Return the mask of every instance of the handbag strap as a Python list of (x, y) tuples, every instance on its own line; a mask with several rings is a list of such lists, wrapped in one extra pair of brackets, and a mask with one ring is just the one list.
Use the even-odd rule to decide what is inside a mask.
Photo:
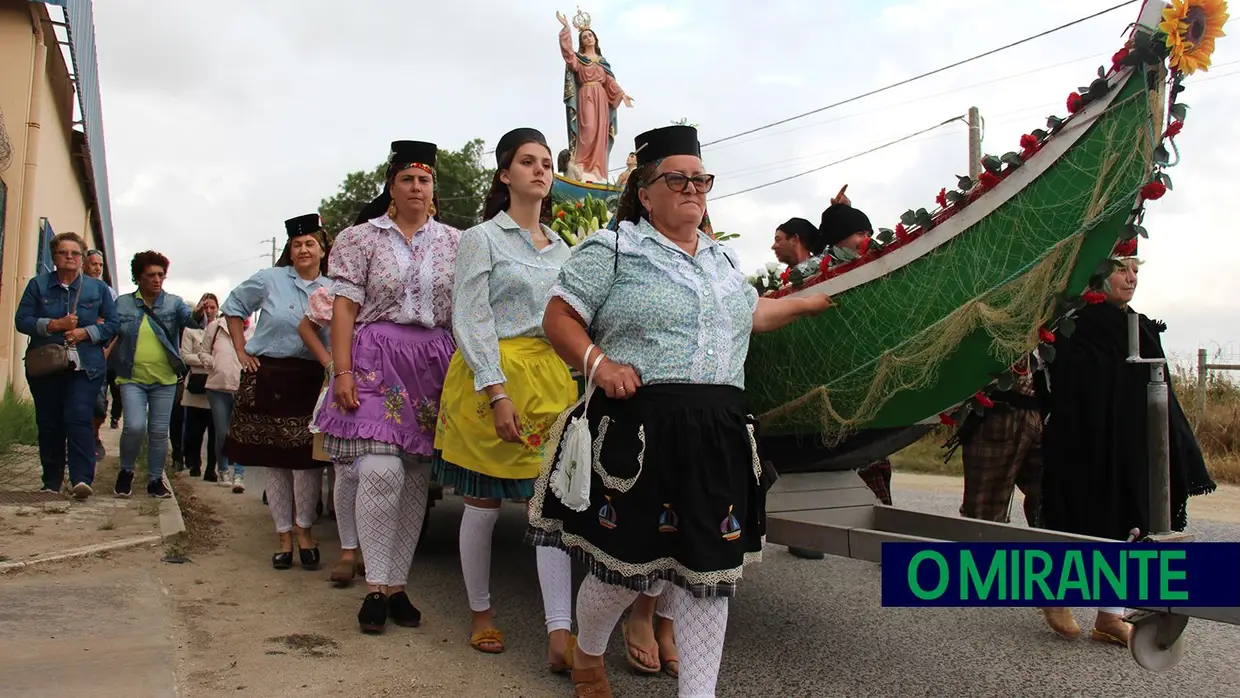
[[(170, 343), (174, 342), (174, 338), (172, 334), (168, 329), (145, 303), (143, 302), (138, 305), (142, 310), (164, 333)], [(134, 293), (135, 300), (141, 301), (137, 292)]]
[(75, 314), (82, 289), (85, 283), (85, 277), (79, 272), (78, 281), (79, 285), (71, 305), (69, 313), (71, 315)]
[[(598, 355), (588, 369), (587, 374), (586, 394), (585, 395), (584, 404), (587, 409), (591, 397), (596, 387), (594, 380), (598, 367), (605, 356), (600, 348)], [(583, 369), (585, 367), (592, 349), (596, 348), (595, 344), (590, 344), (587, 348), (583, 360)]]

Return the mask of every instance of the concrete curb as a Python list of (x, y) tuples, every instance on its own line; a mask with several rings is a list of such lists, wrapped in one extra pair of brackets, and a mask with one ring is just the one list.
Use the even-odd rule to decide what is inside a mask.
[(165, 484), (172, 496), (166, 500), (161, 500), (158, 521), (161, 537), (165, 541), (183, 534), (186, 529), (178, 499), (170, 478), (165, 475)]
[(49, 563), (90, 556), (102, 552), (124, 549), (149, 544), (159, 543), (164, 539), (159, 535), (149, 535), (88, 546), (68, 551), (46, 555), (22, 561), (16, 561), (0, 563), (0, 575), (36, 565)]

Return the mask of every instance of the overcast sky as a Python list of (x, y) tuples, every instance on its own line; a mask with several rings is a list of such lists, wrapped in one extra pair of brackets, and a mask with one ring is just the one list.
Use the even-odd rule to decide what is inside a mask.
[[(380, 163), (393, 139), (422, 139), (453, 149), (478, 136), (492, 146), (505, 131), (521, 125), (540, 128), (557, 151), (566, 144), (556, 9), (571, 17), (577, 6), (545, 0), (457, 0), (441, 3), (382, 0), (222, 0), (154, 5), (147, 0), (110, 0), (94, 5), (116, 243), (123, 267), (121, 291), (131, 290), (126, 262), (137, 250), (159, 249), (172, 260), (167, 288), (193, 302), (206, 290), (224, 297), (234, 285), (269, 262), (271, 236), (283, 242), (283, 219), (315, 210), (348, 172)], [(968, 57), (1116, 4), (1118, 0), (919, 0), (900, 2), (685, 0), (674, 3), (592, 0), (587, 6), (604, 53), (636, 107), (622, 110), (611, 165), (620, 168), (636, 134), (686, 116), (706, 142), (835, 102)], [(1065, 97), (1111, 58), (1140, 5), (1134, 4), (1067, 30), (925, 80), (706, 150), (703, 160), (718, 177), (714, 197), (807, 170), (932, 125), (977, 105), (986, 121), (984, 152), (1016, 151), (1020, 135), (1043, 125), (1047, 114), (1066, 115)], [(1192, 76), (1181, 99), (1192, 107), (1178, 142), (1184, 160), (1171, 171), (1176, 190), (1150, 205), (1137, 308), (1170, 324), (1166, 348), (1188, 358), (1201, 346), (1240, 356), (1240, 278), (1235, 230), (1226, 205), (1236, 180), (1229, 158), (1240, 151), (1240, 79), (1240, 39), (1220, 40), (1212, 71)], [(798, 179), (709, 205), (715, 229), (742, 234), (734, 244), (749, 271), (769, 261), (773, 227), (795, 214), (814, 221), (841, 184), (877, 226), (893, 227), (901, 211), (932, 204), (936, 193), (967, 171), (967, 128), (959, 122), (886, 150)]]

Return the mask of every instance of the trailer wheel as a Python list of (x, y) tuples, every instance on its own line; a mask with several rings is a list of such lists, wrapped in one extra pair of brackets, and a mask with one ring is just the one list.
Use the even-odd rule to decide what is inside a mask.
[(1142, 667), (1150, 671), (1161, 672), (1169, 670), (1178, 664), (1183, 657), (1186, 649), (1183, 633), (1188, 621), (1188, 616), (1159, 613), (1154, 613), (1135, 620), (1129, 637), (1129, 649), (1135, 661)]

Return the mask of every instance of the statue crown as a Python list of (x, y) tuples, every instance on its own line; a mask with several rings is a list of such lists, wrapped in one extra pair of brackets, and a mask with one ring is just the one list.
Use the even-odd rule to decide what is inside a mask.
[(591, 16), (587, 13), (581, 10), (580, 6), (578, 6), (576, 15), (572, 18), (572, 24), (579, 32), (582, 31), (590, 30), (591, 24)]

